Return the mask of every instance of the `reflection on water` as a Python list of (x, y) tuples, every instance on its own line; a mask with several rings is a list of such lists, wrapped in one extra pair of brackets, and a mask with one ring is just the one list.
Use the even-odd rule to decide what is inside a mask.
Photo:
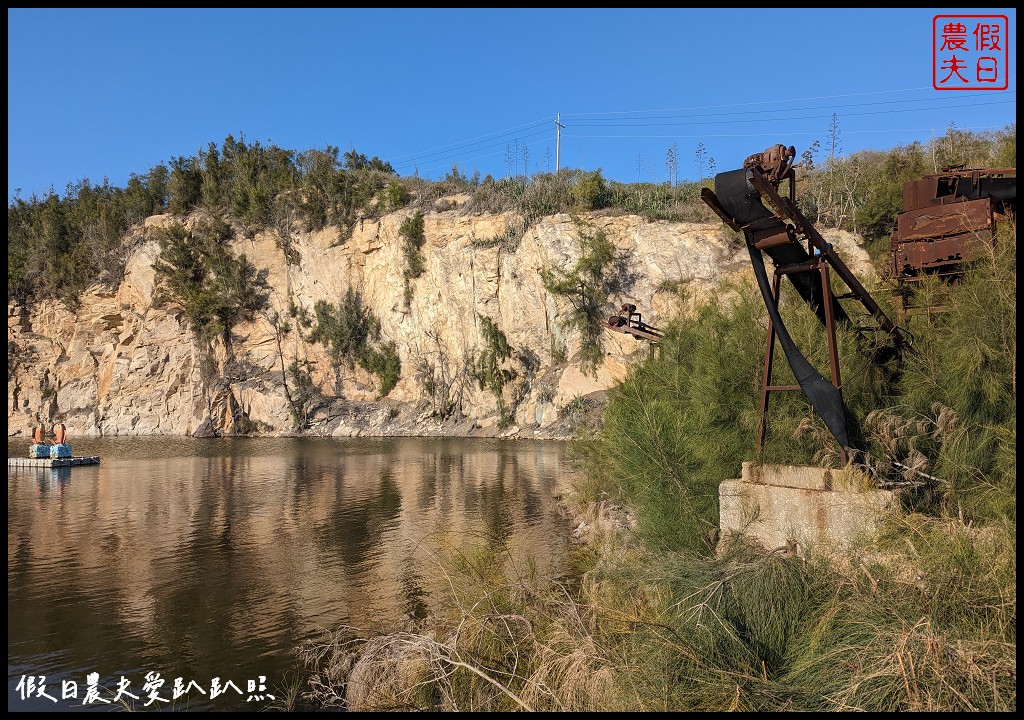
[[(83, 707), (88, 674), (97, 672), (100, 696), (111, 700), (123, 675), (141, 708), (153, 693), (171, 699), (175, 677), (199, 684), (173, 704), (193, 710), (258, 709), (260, 702), (245, 703), (250, 695), (271, 693), (294, 664), (293, 651), (301, 641), (342, 624), (386, 631), (403, 615), (421, 616), (445, 588), (436, 557), (442, 541), (509, 549), (509, 562), (535, 561), (543, 571), (557, 573), (569, 533), (551, 495), (569, 471), (564, 445), (554, 442), (447, 439), (271, 439), (111, 438), (73, 440), (75, 455), (100, 455), (101, 465), (50, 469), (9, 469), (8, 542), (9, 710), (109, 709), (96, 703)], [(240, 688), (210, 699), (212, 679), (231, 680)], [(63, 680), (77, 683), (76, 699), (61, 700)], [(9, 456), (24, 455), (23, 443), (9, 442)], [(34, 681), (29, 700), (18, 684), (23, 678)], [(156, 686), (143, 691), (148, 672)]]

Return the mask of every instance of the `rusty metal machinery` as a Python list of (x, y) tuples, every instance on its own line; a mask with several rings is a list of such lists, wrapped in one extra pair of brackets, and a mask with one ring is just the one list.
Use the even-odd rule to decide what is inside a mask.
[[(891, 235), (892, 271), (898, 283), (905, 287), (929, 275), (952, 277), (960, 275), (967, 264), (988, 253), (994, 242), (997, 221), (1016, 207), (1016, 185), (1015, 168), (987, 168), (967, 169), (961, 165), (905, 183), (903, 195), (903, 211), (897, 216), (897, 230)], [(899, 292), (901, 314), (912, 310), (908, 292)]]
[[(852, 449), (842, 389), (835, 332), (837, 322), (852, 327), (852, 320), (838, 300), (846, 298), (860, 302), (887, 337), (892, 354), (908, 348), (905, 338), (829, 244), (799, 210), (795, 201), (794, 146), (776, 145), (746, 158), (743, 168), (717, 174), (714, 179), (715, 189), (703, 188), (701, 197), (731, 229), (743, 233), (757, 282), (768, 311), (769, 319), (757, 445), (763, 447), (767, 430), (767, 418), (770, 392), (802, 390), (839, 445), (843, 462), (847, 462)], [(831, 377), (827, 380), (807, 360), (794, 343), (781, 318), (778, 305), (782, 277), (786, 277), (823, 324), (827, 338)], [(775, 339), (777, 337), (798, 384), (794, 386), (772, 384)], [(838, 297), (832, 290), (830, 272), (835, 272), (850, 290)], [(768, 256), (775, 268), (770, 282), (763, 255)], [(779, 193), (780, 184), (789, 180), (788, 197)]]
[(606, 328), (613, 331), (631, 335), (638, 340), (646, 340), (656, 345), (662, 334), (660, 330), (642, 321), (642, 317), (634, 304), (624, 304), (618, 314), (610, 316), (606, 324)]

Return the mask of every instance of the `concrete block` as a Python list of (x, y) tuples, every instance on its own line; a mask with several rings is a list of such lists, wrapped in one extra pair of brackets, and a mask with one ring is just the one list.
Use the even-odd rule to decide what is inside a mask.
[(741, 479), (723, 481), (719, 487), (721, 552), (731, 538), (742, 536), (759, 544), (769, 551), (784, 548), (794, 549), (800, 555), (811, 549), (829, 554), (840, 553), (848, 549), (863, 535), (874, 531), (883, 517), (897, 507), (897, 496), (891, 491), (862, 488), (863, 484), (845, 476), (852, 470), (831, 470), (808, 466), (766, 465), (744, 462)]
[(809, 466), (777, 465), (766, 465), (748, 461), (742, 463), (742, 473), (741, 478), (743, 482), (766, 485), (816, 490), (832, 490), (832, 470)]

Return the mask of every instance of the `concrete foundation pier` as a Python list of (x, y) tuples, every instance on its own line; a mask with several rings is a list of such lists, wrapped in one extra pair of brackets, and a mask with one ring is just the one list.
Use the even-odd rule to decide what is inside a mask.
[(811, 550), (832, 555), (848, 550), (863, 536), (874, 531), (884, 516), (899, 507), (895, 492), (872, 487), (869, 478), (860, 471), (850, 467), (839, 470), (808, 466), (766, 465), (744, 461), (740, 479), (720, 483), (720, 529), (719, 554), (727, 547), (730, 540), (740, 537), (757, 543), (769, 551), (783, 550), (804, 556)]

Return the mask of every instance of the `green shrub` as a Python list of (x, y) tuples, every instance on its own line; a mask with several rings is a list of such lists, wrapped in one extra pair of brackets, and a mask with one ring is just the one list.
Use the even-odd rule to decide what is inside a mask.
[(402, 241), (402, 248), (406, 263), (403, 273), (406, 307), (411, 303), (412, 292), (410, 281), (421, 276), (425, 269), (425, 261), (421, 248), (425, 242), (424, 227), (424, 221), (422, 213), (416, 212), (405, 219), (399, 229), (399, 234)]
[(409, 199), (409, 194), (404, 185), (396, 180), (390, 180), (384, 188), (378, 193), (378, 202), (381, 210), (385, 212), (389, 212), (400, 209), (408, 203)]
[(379, 335), (379, 323), (363, 302), (361, 293), (349, 287), (341, 303), (337, 306), (322, 300), (316, 302), (314, 308), (316, 324), (307, 338), (312, 342), (318, 342), (328, 347), (333, 361), (339, 365), (343, 363), (352, 368), (369, 340)]
[(189, 231), (178, 222), (157, 234), (161, 252), (154, 264), (157, 291), (154, 298), (158, 305), (174, 304), (181, 308), (198, 336), (206, 340), (219, 336), (230, 345), (230, 331), (237, 324), (251, 319), (266, 306), (270, 292), (266, 270), (257, 270), (244, 254), (235, 257), (227, 246), (231, 230), (224, 222), (208, 219)]
[(511, 413), (504, 396), (504, 387), (516, 377), (516, 371), (506, 365), (513, 353), (513, 349), (504, 334), (489, 317), (478, 314), (478, 318), (484, 343), (484, 347), (477, 358), (473, 368), (473, 377), (477, 381), (479, 389), (489, 389), (496, 399), (500, 422), (506, 424), (511, 422)]
[(1016, 221), (1012, 217), (1000, 223), (992, 254), (973, 263), (959, 281), (921, 283), (910, 304), (933, 303), (945, 309), (929, 318), (916, 314), (910, 327), (916, 351), (907, 359), (892, 414), (922, 428), (909, 434), (899, 448), (878, 438), (877, 454), (902, 460), (944, 480), (938, 489), (948, 510), (978, 521), (1015, 517), (1016, 473), (1015, 447), (1016, 429), (1015, 376), (1016, 340)]
[(342, 302), (337, 306), (322, 300), (315, 304), (316, 324), (309, 336), (310, 342), (319, 342), (328, 348), (335, 377), (335, 393), (340, 395), (343, 366), (351, 369), (357, 364), (365, 370), (378, 376), (381, 385), (379, 393), (380, 397), (386, 396), (396, 385), (400, 374), (400, 362), (396, 347), (393, 342), (380, 342), (380, 322), (372, 311), (364, 305), (361, 293), (349, 287)]
[(581, 174), (572, 189), (572, 195), (576, 208), (583, 211), (599, 210), (607, 205), (609, 198), (608, 186), (599, 169), (594, 171)]
[(542, 283), (548, 291), (567, 300), (572, 308), (565, 321), (567, 327), (576, 331), (580, 338), (580, 363), (584, 373), (594, 373), (604, 358), (603, 339), (604, 327), (608, 314), (609, 296), (627, 288), (633, 279), (626, 268), (628, 264), (625, 257), (619, 252), (603, 230), (592, 231), (578, 220), (580, 256), (571, 268), (545, 267), (541, 270)]
[(309, 421), (324, 401), (323, 395), (312, 379), (311, 372), (315, 365), (312, 361), (294, 359), (290, 364), (286, 375), (290, 383), (290, 387), (286, 384), (285, 391), (293, 421), (298, 429), (306, 429), (309, 425)]
[(396, 345), (389, 341), (383, 343), (377, 348), (367, 347), (360, 356), (359, 361), (360, 366), (364, 369), (377, 375), (380, 384), (378, 398), (386, 397), (397, 384), (400, 377), (401, 365)]
[[(897, 214), (903, 210), (903, 192), (906, 181), (918, 179), (931, 170), (926, 166), (924, 150), (920, 143), (914, 143), (908, 146), (894, 149), (883, 156), (871, 156), (876, 160), (864, 169), (865, 189), (856, 210), (857, 229), (868, 238), (879, 238), (888, 241), (890, 235), (896, 228)], [(885, 250), (890, 249), (887, 241), (882, 244)]]

